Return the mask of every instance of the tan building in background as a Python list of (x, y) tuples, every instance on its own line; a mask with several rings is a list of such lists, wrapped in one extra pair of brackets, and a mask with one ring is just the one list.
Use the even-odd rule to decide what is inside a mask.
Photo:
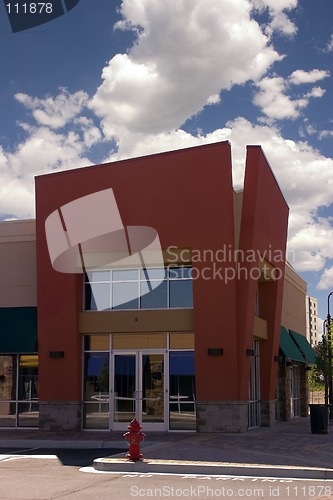
[(311, 346), (315, 347), (318, 343), (318, 338), (319, 334), (318, 327), (318, 302), (316, 298), (307, 295), (305, 300), (306, 314), (306, 337)]
[(286, 262), (281, 323), (280, 349), (284, 357), (284, 361), (279, 364), (279, 373), (277, 389), (278, 413), (278, 419), (283, 420), (288, 420), (291, 418), (308, 415), (308, 406), (309, 396), (307, 370), (309, 365), (315, 361), (314, 354), (306, 337), (306, 315), (305, 300), (307, 289), (307, 284), (295, 271), (290, 264)]
[(0, 223), (0, 427), (38, 427), (38, 367), (37, 344), (37, 290), (36, 267), (36, 232), (34, 220), (18, 221), (5, 221)]

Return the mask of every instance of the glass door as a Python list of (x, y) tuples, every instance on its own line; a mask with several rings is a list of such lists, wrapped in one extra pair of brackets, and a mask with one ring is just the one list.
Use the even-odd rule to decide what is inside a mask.
[(137, 416), (138, 392), (138, 383), (137, 356), (134, 352), (133, 354), (118, 354), (113, 356), (113, 386), (111, 389), (110, 399), (112, 404), (111, 413), (115, 427), (119, 424), (118, 428), (123, 428), (123, 423), (128, 423)]
[(137, 418), (146, 430), (166, 430), (165, 405), (166, 386), (165, 381), (165, 352), (149, 351), (121, 352), (114, 351), (112, 355), (112, 375), (110, 397), (111, 406), (110, 411), (110, 428), (113, 430), (127, 430), (127, 427), (133, 418)]

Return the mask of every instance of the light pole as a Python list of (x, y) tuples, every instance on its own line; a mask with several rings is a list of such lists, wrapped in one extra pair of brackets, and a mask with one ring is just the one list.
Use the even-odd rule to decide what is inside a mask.
[(327, 346), (328, 352), (327, 350), (328, 358), (328, 396), (329, 394), (328, 400), (330, 407), (329, 413), (332, 420), (333, 416), (333, 392), (332, 369), (332, 336), (331, 338), (332, 332), (331, 330), (332, 326), (332, 319), (330, 315), (330, 298), (333, 294), (333, 291), (329, 293), (327, 300), (327, 317), (326, 321), (327, 335)]
[(323, 373), (324, 377), (325, 393), (325, 405), (328, 405), (329, 401), (329, 380), (328, 357), (328, 347), (326, 335), (326, 327), (327, 321), (326, 318), (323, 322), (323, 335), (322, 339), (323, 349)]

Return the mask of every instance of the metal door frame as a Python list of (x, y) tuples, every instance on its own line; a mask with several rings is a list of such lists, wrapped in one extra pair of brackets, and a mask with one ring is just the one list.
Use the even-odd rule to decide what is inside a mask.
[(142, 373), (143, 375), (142, 359), (144, 355), (150, 355), (159, 354), (164, 356), (164, 389), (163, 393), (164, 405), (164, 421), (160, 423), (152, 423), (144, 422), (143, 427), (144, 425), (143, 431), (166, 431), (169, 427), (168, 397), (169, 385), (169, 372), (167, 350), (165, 349), (131, 349), (127, 350), (122, 349), (118, 350), (111, 350), (110, 361), (110, 392), (109, 399), (110, 403), (109, 410), (109, 426), (110, 430), (117, 430), (126, 431), (129, 422), (118, 422), (114, 421), (115, 403), (114, 391), (115, 375), (115, 356), (129, 356), (131, 355), (135, 357), (135, 389), (134, 393), (135, 407), (135, 417), (142, 425), (142, 394), (143, 388)]

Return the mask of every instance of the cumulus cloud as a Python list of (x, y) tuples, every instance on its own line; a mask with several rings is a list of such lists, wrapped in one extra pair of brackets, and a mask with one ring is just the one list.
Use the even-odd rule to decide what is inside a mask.
[(32, 111), (32, 114), (38, 125), (45, 126), (56, 129), (63, 127), (71, 120), (83, 110), (88, 100), (88, 94), (82, 90), (71, 94), (65, 89), (61, 89), (60, 93), (55, 98), (51, 97), (47, 97), (43, 99), (33, 97), (23, 93), (17, 93), (15, 96), (16, 100)]
[(137, 1), (123, 0), (121, 7), (122, 20), (117, 28), (137, 30), (137, 41), (127, 54), (119, 54), (112, 58), (102, 72), (102, 83), (88, 105), (102, 120), (102, 127), (106, 137), (122, 140), (123, 134), (129, 132), (161, 133), (176, 129), (207, 105), (217, 101), (221, 91), (250, 80), (259, 80), (271, 65), (282, 58), (273, 48), (257, 22), (251, 18), (251, 4), (246, 0), (197, 0), (193, 6), (193, 0), (168, 0), (161, 2), (146, 0)]
[(294, 36), (297, 32), (297, 28), (294, 22), (288, 17), (287, 12), (293, 9), (297, 6), (298, 0), (251, 0), (254, 8), (262, 12), (267, 9), (269, 13), (270, 18), (270, 22), (267, 24), (266, 31), (270, 36), (275, 32), (288, 36)]
[(259, 89), (253, 100), (254, 104), (258, 106), (266, 116), (275, 120), (288, 119), (294, 119), (298, 117), (300, 113), (300, 109), (304, 108), (307, 104), (307, 100), (305, 98), (292, 100), (286, 93), (287, 89), (287, 82), (281, 77), (266, 77), (256, 84)]
[(324, 271), (318, 284), (317, 287), (318, 290), (324, 290), (333, 288), (333, 266)]
[[(34, 216), (33, 175), (60, 169), (80, 167), (91, 164), (88, 151), (101, 141), (116, 139), (117, 150), (104, 159), (110, 161), (225, 140), (229, 140), (232, 145), (234, 185), (237, 189), (242, 187), (245, 159), (245, 145), (260, 144), (265, 152), (290, 208), (289, 251), (294, 253), (295, 259), (292, 263), (297, 270), (322, 271), (332, 257), (331, 221), (318, 217), (318, 207), (329, 206), (332, 201), (332, 175), (333, 161), (318, 152), (304, 141), (294, 142), (283, 136), (276, 124), (253, 124), (241, 116), (233, 120), (220, 128), (208, 134), (192, 134), (182, 128), (183, 124), (206, 106), (219, 103), (221, 91), (231, 89), (233, 85), (253, 81), (259, 87), (254, 101), (270, 119), (296, 118), (312, 99), (324, 96), (324, 89), (317, 86), (296, 97), (289, 96), (291, 85), (313, 84), (327, 77), (327, 72), (317, 69), (309, 71), (296, 70), (287, 78), (267, 75), (272, 65), (284, 57), (275, 51), (270, 36), (276, 30), (290, 35), (297, 30), (285, 15), (297, 5), (297, 0), (198, 0), (193, 7), (193, 0), (166, 1), (150, 0), (123, 0), (121, 7), (122, 21), (116, 25), (118, 29), (133, 30), (137, 36), (135, 42), (126, 54), (116, 54), (102, 70), (102, 83), (91, 98), (83, 90), (70, 94), (63, 88), (56, 97), (36, 98), (20, 92), (16, 97), (34, 116), (37, 126), (33, 127), (25, 122), (21, 124), (27, 136), (12, 152), (0, 151), (0, 212), (21, 217)], [(267, 32), (251, 17), (253, 8), (268, 10), (270, 26)], [(83, 115), (87, 107), (101, 119), (101, 128), (97, 127), (93, 119)]]
[(80, 136), (71, 131), (65, 134), (58, 134), (46, 127), (32, 127), (26, 124), (25, 128), (29, 135), (27, 139), (18, 145), (14, 151), (9, 153), (0, 150), (0, 213), (14, 215), (20, 218), (29, 218), (34, 217), (34, 176), (57, 170), (64, 170), (92, 164), (85, 154), (86, 147)]
[(199, 134), (195, 136), (180, 129), (166, 133), (136, 136), (134, 141), (126, 140), (117, 152), (111, 155), (107, 160), (112, 161), (159, 152), (227, 140), (231, 141), (233, 162), (233, 179), (235, 188), (240, 190), (243, 186), (244, 170), (247, 144), (256, 144), (261, 145), (268, 159), (290, 209), (288, 244), (288, 253), (292, 264), (297, 271), (322, 271), (329, 259), (333, 258), (333, 245), (331, 220), (316, 216), (319, 207), (328, 207), (332, 203), (333, 181), (332, 176), (333, 160), (324, 156), (305, 142), (296, 142), (286, 139), (281, 133), (277, 126), (259, 124), (255, 125), (244, 118), (240, 117), (228, 123), (226, 127), (216, 130), (209, 134)]
[(330, 76), (330, 75), (329, 71), (316, 69), (309, 71), (300, 70), (296, 70), (290, 75), (289, 80), (291, 84), (298, 85), (308, 83), (314, 83), (318, 81), (322, 80)]
[(292, 98), (287, 94), (291, 92), (291, 86), (315, 82), (323, 79), (329, 76), (329, 72), (316, 69), (308, 72), (301, 70), (294, 71), (288, 78), (284, 78), (276, 76), (270, 77), (268, 75), (255, 84), (259, 90), (255, 95), (253, 99), (253, 103), (258, 106), (267, 117), (272, 120), (295, 119), (300, 116), (302, 109), (307, 107), (311, 98), (319, 98), (323, 97), (326, 91), (320, 87), (313, 87), (310, 91), (300, 95), (296, 98)]

